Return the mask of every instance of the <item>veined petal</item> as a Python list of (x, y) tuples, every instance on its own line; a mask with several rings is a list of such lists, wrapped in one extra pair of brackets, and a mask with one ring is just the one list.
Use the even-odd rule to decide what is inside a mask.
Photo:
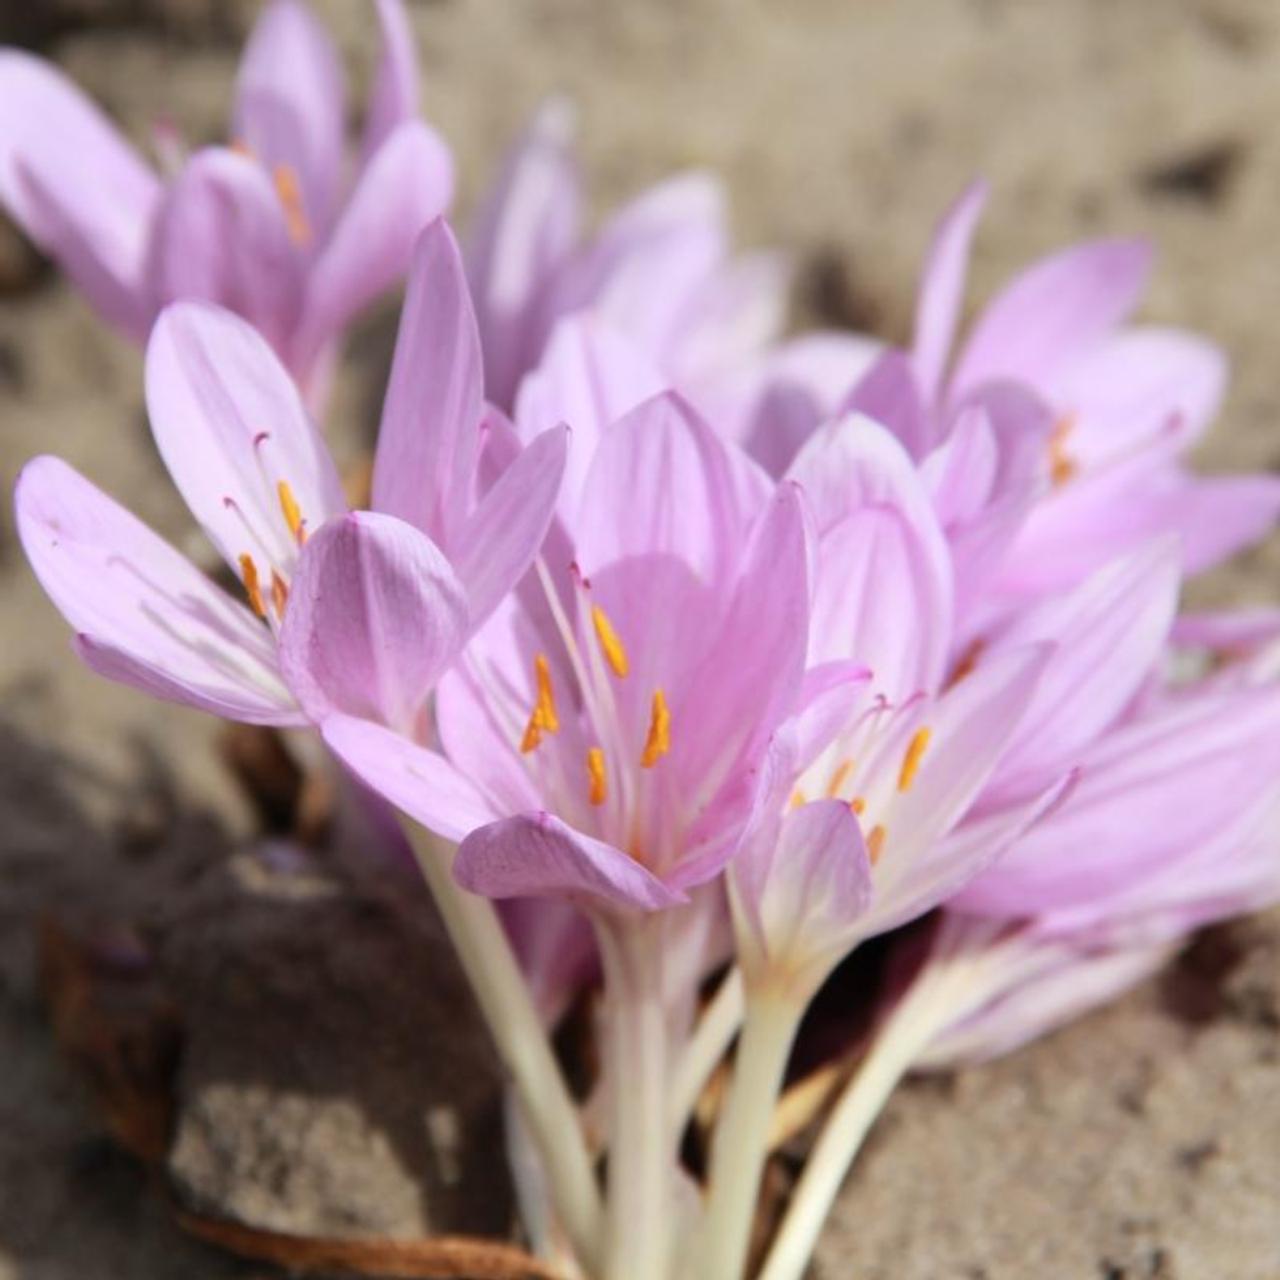
[(594, 313), (579, 313), (561, 320), (554, 330), (538, 367), (522, 380), (516, 400), (516, 422), (525, 441), (558, 424), (567, 423), (572, 430), (562, 505), (571, 522), (581, 502), (586, 478), (604, 430), (642, 403), (665, 389), (668, 383), (642, 351)]
[(302, 328), (295, 351), (295, 361), (305, 369), (324, 344), (367, 305), (397, 282), (408, 268), (420, 232), (450, 206), (454, 191), (454, 166), (450, 151), (436, 132), (420, 121), (408, 121), (391, 130), (368, 160), (327, 241), (312, 265), (304, 295)]
[(535, 813), (500, 820), (473, 832), (460, 844), (453, 867), (456, 880), (465, 888), (491, 898), (534, 896), (572, 897), (606, 908), (628, 908), (651, 912), (687, 902), (686, 894), (670, 888), (638, 862), (616, 848), (578, 832), (548, 813)]
[(913, 345), (911, 358), (924, 402), (932, 404), (939, 398), (960, 317), (973, 235), (989, 193), (988, 184), (982, 180), (970, 185), (943, 217), (935, 233), (924, 268), (917, 299)]
[(580, 564), (588, 576), (599, 567), (630, 556), (669, 555), (682, 562), (706, 583), (732, 578), (740, 548), (755, 513), (754, 496), (746, 494), (732, 452), (677, 394), (665, 393), (644, 402), (604, 432), (588, 475), (577, 530)]
[(538, 360), (549, 317), (539, 314), (539, 302), (552, 276), (577, 242), (582, 200), (579, 175), (572, 151), (573, 113), (566, 101), (552, 100), (543, 104), (505, 159), (501, 173), (480, 208), (466, 261), (484, 344), (485, 382), (490, 398), (504, 407), (511, 407), (521, 375)]
[(150, 263), (159, 304), (188, 299), (218, 303), (245, 318), (286, 358), (301, 301), (303, 260), (291, 238), (282, 204), (265, 170), (254, 161), (225, 148), (206, 148), (191, 158), (167, 192), (157, 218)]
[(470, 503), (479, 448), (479, 428), (483, 410), (482, 366), (479, 336), (458, 247), (448, 226), (438, 218), (423, 231), (415, 250), (381, 422), (373, 478), (373, 507), (414, 524), (451, 555), (456, 549), (457, 535)]
[(101, 674), (165, 699), (185, 703), (224, 717), (253, 723), (296, 724), (303, 720), (277, 671), (273, 644), (265, 627), (161, 538), (59, 459), (46, 456), (30, 461), (20, 475), (15, 494), (16, 526), (30, 563), (48, 594), (79, 635), (78, 647), (85, 661)]
[(847, 802), (824, 798), (788, 811), (779, 822), (761, 823), (744, 841), (728, 868), (731, 900), (742, 923), (755, 933), (754, 939), (740, 938), (749, 958), (753, 940), (772, 965), (832, 965), (840, 959), (872, 899), (872, 868), (859, 823)]
[(185, 501), (230, 565), (238, 570), (243, 555), (253, 559), (263, 583), (269, 582), (273, 570), (287, 580), (305, 535), (346, 508), (340, 482), (329, 451), (304, 409), (295, 385), (263, 338), (244, 321), (222, 309), (200, 303), (177, 303), (166, 310), (157, 321), (147, 350), (146, 389), (148, 410), (158, 448)]
[(329, 716), (319, 725), (326, 744), (361, 781), (407, 815), (446, 840), (457, 841), (497, 816), (481, 792), (442, 755), (418, 744), (391, 729), (362, 718), (337, 714)]
[(482, 498), (458, 535), (454, 566), (467, 595), (473, 629), (486, 620), (504, 596), (516, 586), (540, 551), (554, 512), (565, 469), (569, 432), (564, 426), (543, 432), (514, 460)]
[(142, 340), (154, 312), (146, 283), (147, 244), (161, 192), (160, 181), (108, 118), (53, 66), (25, 52), (0, 49), (0, 99), (6, 104), (0, 123), (0, 202), (33, 241), (58, 262), (108, 322)]
[(413, 29), (402, 0), (374, 0), (381, 41), (381, 48), (368, 104), (361, 146), (362, 163), (367, 163), (390, 134), (400, 125), (416, 118), (418, 112), (419, 74)]
[(889, 429), (914, 459), (922, 459), (934, 445), (934, 416), (923, 402), (914, 371), (908, 358), (901, 352), (889, 350), (880, 357), (856, 385), (841, 407), (840, 414), (859, 413)]
[(1002, 861), (967, 888), (959, 900), (965, 910), (983, 914), (1032, 915), (1092, 901), (1177, 856), (1180, 851), (1207, 843), (1273, 785), (1280, 759), (1280, 702), (1272, 690), (1197, 695), (1166, 705), (1105, 735), (1080, 759), (1080, 780), (1062, 806), (1018, 841)]
[(1201, 436), (1222, 403), (1227, 375), (1226, 357), (1218, 347), (1194, 335), (1158, 328), (1131, 328), (1115, 334), (1073, 363), (1055, 383), (1050, 394), (1068, 427), (1063, 444), (1074, 462), (1085, 469), (1129, 456), (1133, 451), (1172, 435), (1184, 449)]
[(1101, 240), (1073, 247), (1043, 259), (1023, 272), (986, 307), (961, 351), (951, 382), (950, 395), (957, 399), (983, 382), (1006, 378), (1037, 386), (1047, 383), (1074, 358), (1107, 334), (1130, 314), (1145, 288), (1152, 254), (1146, 242), (1135, 240)]
[(232, 139), (246, 147), (272, 173), (287, 168), (299, 186), (300, 212), (317, 243), (326, 236), (335, 210), (341, 180), (345, 137), (345, 87), (340, 59), (328, 33), (301, 0), (272, 0), (257, 22), (244, 51), (237, 78), (232, 125)]
[(280, 658), (283, 671), (303, 708), (316, 720), (334, 711), (378, 721), (413, 737), (421, 730), (427, 697), (444, 670), (457, 658), (470, 628), (466, 593), (443, 554), (419, 531), (392, 516), (356, 512), (331, 520), (310, 537), (299, 559), (280, 636)]
[(1018, 778), (1035, 777), (1047, 769), (1071, 767), (1079, 753), (1121, 715), (1155, 668), (1166, 644), (1177, 603), (1182, 564), (1177, 539), (1163, 537), (1095, 574), (1068, 596), (1055, 596), (1018, 614), (1009, 627), (987, 642), (983, 658), (1038, 642), (1054, 642), (1058, 646), (1042, 677), (1001, 768), (1002, 783), (1015, 784)]

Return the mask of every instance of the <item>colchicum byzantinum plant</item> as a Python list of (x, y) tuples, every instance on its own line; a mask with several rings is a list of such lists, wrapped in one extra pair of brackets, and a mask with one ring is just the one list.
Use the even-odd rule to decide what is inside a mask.
[[(899, 351), (850, 333), (778, 337), (786, 277), (777, 257), (732, 258), (719, 193), (706, 175), (682, 175), (646, 193), (587, 237), (565, 105), (546, 106), (508, 157), (464, 251), (439, 216), (452, 185), (447, 154), (414, 116), (415, 72), (405, 16), (392, 0), (377, 3), (384, 47), (353, 187), (344, 179), (341, 82), (331, 48), (301, 4), (276, 0), (256, 31), (241, 75), (230, 145), (186, 158), (166, 188), (57, 73), (21, 53), (0, 54), (0, 97), (29, 105), (0, 126), (0, 197), (110, 321), (146, 342), (146, 399), (157, 446), (177, 487), (242, 588), (236, 599), (61, 460), (36, 458), (19, 477), (15, 501), (22, 546), (88, 664), (104, 676), (229, 719), (310, 729), (361, 783), (399, 813), (511, 1080), (508, 1145), (529, 1244), (556, 1269), (592, 1280), (798, 1280), (846, 1170), (894, 1084), (906, 1074), (1001, 1054), (1140, 980), (1200, 925), (1280, 900), (1280, 617), (1265, 611), (1177, 617), (1181, 582), (1266, 535), (1280, 510), (1280, 481), (1266, 476), (1200, 478), (1183, 460), (1217, 410), (1225, 377), (1221, 354), (1193, 335), (1129, 324), (1150, 264), (1140, 242), (1098, 241), (1044, 259), (1009, 284), (956, 343), (969, 247), (986, 190), (975, 185), (944, 218), (926, 261), (911, 347)], [(872, 1030), (819, 1123), (808, 1163), (778, 1222), (759, 1232), (761, 1183), (800, 1022), (833, 972), (867, 940), (885, 934), (894, 978), (847, 1012)], [(369, 510), (350, 511), (312, 414), (343, 323), (407, 265), (410, 277), (378, 436)], [(595, 991), (593, 1077), (574, 1093), (550, 1039), (565, 1013)]]

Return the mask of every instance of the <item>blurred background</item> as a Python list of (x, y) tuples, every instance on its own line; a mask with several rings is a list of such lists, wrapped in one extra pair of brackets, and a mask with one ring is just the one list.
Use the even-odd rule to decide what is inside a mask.
[[(267, 1274), (190, 1240), (136, 1155), (148, 1156), (188, 1206), (262, 1227), (306, 1233), (417, 1236), (444, 1230), (503, 1231), (509, 1219), (487, 1047), (429, 924), (390, 929), (376, 887), (312, 854), (306, 834), (325, 796), (260, 740), (98, 682), (73, 661), (65, 630), (26, 569), (4, 504), (0, 580), (7, 615), (0, 678), (0, 1280), (195, 1280)], [(976, 246), (970, 308), (1028, 259), (1075, 239), (1111, 233), (1151, 236), (1159, 254), (1144, 319), (1200, 330), (1228, 350), (1234, 373), (1224, 416), (1199, 456), (1208, 469), (1280, 468), (1280, 371), (1273, 320), (1280, 287), (1280, 5), (1242, 0), (901, 0), (893, 5), (832, 0), (646, 0), (642, 2), (409, 0), (423, 66), (425, 112), (456, 149), (461, 225), (526, 114), (551, 91), (578, 104), (584, 166), (597, 213), (675, 169), (708, 166), (724, 175), (741, 244), (794, 254), (796, 322), (844, 325), (905, 339), (917, 272), (935, 218), (975, 174), (994, 189)], [(903, 1089), (856, 1172), (816, 1265), (821, 1278), (1116, 1280), (1273, 1280), (1280, 1272), (1280, 919), (1236, 923), (1199, 941), (1173, 971), (1117, 1006), (995, 1066)], [(7, 223), (0, 220), (0, 477), (7, 492), (23, 460), (57, 451), (183, 547), (199, 544), (146, 436), (139, 353), (107, 331)], [(247, 0), (0, 0), (0, 38), (54, 58), (144, 145), (155, 120), (168, 119), (193, 143), (224, 139), (237, 53), (260, 6)], [(340, 459), (355, 468), (375, 426), (396, 316), (389, 303), (355, 332), (328, 423)], [(1194, 604), (1277, 600), (1280, 545), (1274, 543), (1193, 588)], [(358, 102), (373, 59), (374, 24), (363, 0), (314, 0), (343, 49)]]

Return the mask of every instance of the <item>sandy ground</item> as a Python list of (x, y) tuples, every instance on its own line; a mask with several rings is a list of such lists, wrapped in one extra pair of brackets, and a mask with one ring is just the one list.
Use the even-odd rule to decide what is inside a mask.
[[(1271, 312), (1280, 289), (1276, 210), (1280, 191), (1280, 8), (1225, 0), (841, 4), (837, 0), (499, 4), (443, 0), (415, 5), (430, 113), (459, 150), (465, 213), (504, 143), (543, 94), (565, 90), (580, 104), (585, 161), (600, 208), (678, 166), (710, 165), (725, 173), (744, 244), (789, 246), (797, 256), (799, 313), (904, 335), (917, 263), (935, 215), (975, 172), (996, 188), (978, 244), (973, 297), (984, 297), (1022, 260), (1073, 238), (1100, 233), (1146, 233), (1160, 249), (1148, 318), (1202, 329), (1226, 346), (1236, 367), (1230, 401), (1202, 459), (1210, 469), (1280, 466), (1280, 395)], [(247, 847), (254, 815), (215, 754), (216, 725), (99, 683), (75, 664), (62, 626), (26, 571), (5, 509), (0, 559), (6, 642), (0, 653), (0, 1064), (0, 1279), (105, 1280), (260, 1274), (182, 1239), (135, 1164), (115, 1152), (78, 1079), (55, 1050), (36, 989), (36, 921), (49, 910), (98, 923), (127, 918), (164, 945), (164, 977), (217, 992), (207, 1027), (239, 1027), (246, 1008), (267, 1008), (273, 1071), (250, 1082), (269, 1130), (291, 1133), (288, 1108), (327, 1098), (324, 1125), (261, 1169), (188, 1162), (191, 1177), (242, 1178), (244, 1195), (282, 1226), (330, 1225), (402, 1230), (505, 1222), (506, 1196), (490, 1173), (428, 1177), (441, 1143), (403, 1139), (409, 1101), (368, 1109), (369, 1057), (345, 1056), (332, 1078), (320, 1078), (299, 1049), (311, 1034), (329, 1045), (383, 1017), (382, 1078), (401, 1080), (449, 1027), (448, 1077), (485, 1056), (471, 1029), (458, 1035), (446, 964), (439, 999), (415, 1008), (413, 992), (369, 1004), (371, 978), (389, 965), (412, 983), (414, 940), (388, 943), (377, 906), (337, 905), (339, 880), (311, 867), (278, 875)], [(902, 1092), (846, 1191), (816, 1268), (822, 1279), (1271, 1280), (1280, 1273), (1280, 920), (1262, 921), (1221, 932), (1169, 975), (1118, 1005), (1002, 1063)], [(0, 225), (0, 479), (8, 487), (24, 459), (46, 449), (64, 455), (180, 544), (198, 545), (146, 439), (138, 355), (113, 336)], [(220, 136), (235, 52), (255, 5), (204, 0), (0, 2), (0, 36), (40, 42), (141, 138), (153, 116), (167, 114), (194, 140)], [(372, 427), (392, 329), (388, 310), (358, 332), (329, 426), (339, 455), (354, 458)], [(1192, 589), (1198, 602), (1274, 598), (1280, 547), (1273, 545)], [(289, 1157), (320, 1171), (335, 1150), (369, 1162), (376, 1196), (345, 1183), (288, 1185)], [(355, 0), (322, 3), (360, 79), (370, 55), (367, 11)], [(326, 1000), (350, 1006), (330, 1024), (300, 990), (271, 981), (295, 962), (324, 968)], [(346, 966), (289, 938), (325, 936), (334, 912), (359, 941)], [(199, 1146), (218, 1125), (217, 1100), (188, 1061), (182, 1087), (209, 1112), (187, 1139)], [(483, 1070), (461, 1113), (493, 1149), (491, 1088)]]

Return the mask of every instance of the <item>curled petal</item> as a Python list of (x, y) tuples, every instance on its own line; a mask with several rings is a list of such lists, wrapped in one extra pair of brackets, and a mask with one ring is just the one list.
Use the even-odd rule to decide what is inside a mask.
[(299, 560), (280, 637), (281, 667), (304, 709), (316, 720), (333, 711), (377, 720), (412, 736), (419, 728), (428, 695), (443, 671), (459, 654), (469, 628), (466, 593), (443, 554), (418, 530), (390, 516), (356, 512), (331, 520), (309, 539)]
[(670, 888), (630, 856), (604, 842), (585, 836), (546, 812), (503, 819), (472, 832), (460, 845), (454, 863), (454, 876), (464, 888), (491, 898), (540, 896), (569, 897), (607, 908), (628, 908), (651, 912), (687, 902), (684, 892)]
[(78, 635), (77, 647), (84, 660), (100, 674), (165, 699), (190, 705), (227, 718), (263, 724), (300, 724), (301, 715), (278, 673), (271, 636), (263, 625), (161, 538), (59, 459), (46, 456), (31, 461), (20, 475), (15, 494), (16, 525), (26, 554), (43, 587)]

